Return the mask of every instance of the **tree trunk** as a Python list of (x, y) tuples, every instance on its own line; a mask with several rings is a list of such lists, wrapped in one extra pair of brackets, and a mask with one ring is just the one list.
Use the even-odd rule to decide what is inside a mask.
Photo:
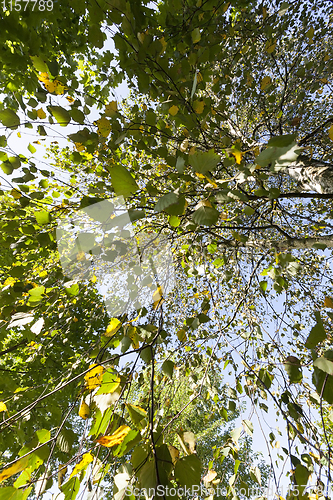
[(288, 174), (297, 181), (303, 189), (310, 191), (314, 191), (321, 194), (333, 194), (333, 165), (316, 160), (312, 160), (306, 157), (301, 155), (296, 163), (295, 162), (288, 167)]
[(286, 238), (282, 240), (268, 240), (270, 239), (261, 240), (253, 238), (249, 238), (247, 242), (241, 242), (234, 239), (230, 240), (222, 240), (217, 243), (220, 248), (250, 248), (254, 250), (263, 250), (267, 249), (267, 251), (274, 249), (280, 252), (291, 250), (298, 250), (316, 248), (320, 248), (321, 245), (324, 245), (328, 248), (333, 248), (333, 234), (330, 235), (305, 238)]

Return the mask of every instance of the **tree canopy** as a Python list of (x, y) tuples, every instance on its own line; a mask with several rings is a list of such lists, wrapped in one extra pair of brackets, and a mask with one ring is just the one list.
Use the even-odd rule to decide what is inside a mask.
[[(256, 460), (250, 467), (244, 452), (243, 436), (262, 430), (270, 468), (269, 480), (277, 497), (302, 499), (329, 498), (332, 462), (330, 428), (328, 424), (329, 405), (333, 404), (332, 291), (333, 204), (332, 3), (328, 1), (163, 0), (159, 2), (104, 0), (100, 2), (55, 2), (43, 11), (41, 2), (19, 10), (4, 1), (0, 27), (1, 50), (0, 157), (2, 171), (1, 198), (0, 382), (1, 446), (0, 498), (19, 500), (47, 495), (57, 475), (63, 499), (134, 498), (128, 487), (140, 488), (147, 499), (153, 498), (159, 486), (163, 498), (180, 497), (179, 488), (209, 486), (211, 498), (251, 497), (250, 487), (265, 484), (267, 470)], [(237, 427), (219, 433), (208, 463), (196, 448), (207, 421), (218, 422), (217, 415), (224, 419), (237, 416)], [(125, 100), (115, 99), (115, 90), (124, 81), (131, 92)], [(200, 407), (204, 415), (190, 424), (184, 418)], [(28, 155), (20, 145), (28, 137)], [(41, 145), (48, 146), (42, 160)], [(224, 466), (231, 475), (223, 477)]]

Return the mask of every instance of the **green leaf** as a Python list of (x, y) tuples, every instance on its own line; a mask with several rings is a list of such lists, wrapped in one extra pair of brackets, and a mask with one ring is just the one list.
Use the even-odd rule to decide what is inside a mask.
[(147, 348), (142, 349), (140, 353), (140, 356), (143, 361), (147, 364), (150, 363), (150, 362), (152, 358), (151, 354), (151, 350), (150, 347), (145, 347)]
[(268, 147), (263, 151), (256, 157), (256, 162), (259, 166), (264, 167), (271, 163), (274, 165), (277, 162), (280, 167), (282, 166), (287, 165), (296, 160), (300, 152), (300, 148), (298, 147), (296, 143), (292, 142), (291, 144), (285, 147)]
[(10, 163), (11, 162), (5, 162), (1, 164), (1, 168), (5, 174), (9, 175), (13, 172), (14, 168), (13, 167)]
[(215, 169), (217, 165), (221, 160), (221, 157), (215, 153), (213, 149), (208, 152), (196, 152), (192, 155), (189, 156), (189, 162), (195, 172), (204, 174)]
[(67, 126), (71, 119), (71, 117), (68, 111), (62, 107), (60, 106), (48, 106), (48, 109), (57, 121), (60, 126)]
[(106, 371), (103, 375), (102, 382), (100, 387), (97, 392), (97, 394), (107, 394), (112, 393), (118, 388), (120, 384), (120, 380), (116, 374)]
[(268, 284), (267, 281), (261, 281), (259, 284), (261, 289), (262, 289), (263, 292), (265, 292), (267, 288)]
[(33, 297), (38, 297), (42, 296), (45, 292), (45, 287), (43, 286), (38, 286), (28, 291), (29, 295), (31, 295)]
[(185, 169), (185, 162), (184, 158), (180, 157), (178, 157), (176, 163), (176, 167), (177, 171), (181, 174), (183, 174)]
[(83, 112), (77, 108), (76, 107), (72, 107), (70, 113), (71, 116), (74, 121), (80, 124), (83, 124), (85, 120), (85, 116)]
[(131, 458), (131, 462), (133, 466), (134, 470), (139, 468), (144, 464), (147, 459), (149, 453), (148, 448), (149, 447), (142, 445), (138, 445), (135, 449), (132, 454)]
[(176, 481), (182, 486), (190, 488), (195, 485), (199, 485), (201, 480), (201, 462), (195, 454), (192, 454), (180, 459), (176, 463), (174, 472)]
[(118, 446), (113, 449), (113, 455), (116, 456), (121, 457), (125, 455), (126, 454), (138, 444), (141, 440), (141, 436), (140, 432), (134, 429), (132, 429), (126, 436), (122, 442)]
[(20, 119), (16, 113), (12, 110), (8, 108), (7, 109), (0, 111), (0, 120), (5, 127), (10, 128), (16, 129), (20, 124)]
[(310, 472), (305, 466), (301, 464), (297, 464), (296, 466), (294, 475), (296, 484), (300, 494), (299, 498), (303, 496), (303, 493), (307, 484), (308, 480), (309, 477), (311, 473)]
[(242, 427), (237, 427), (239, 428), (236, 428), (231, 431), (230, 430), (230, 435), (234, 442), (237, 443), (241, 433), (242, 429)]
[(30, 56), (30, 57), (32, 61), (33, 65), (38, 72), (47, 73), (49, 73), (49, 69), (47, 64), (43, 59), (38, 56)]
[(120, 164), (112, 166), (107, 166), (109, 172), (110, 172), (113, 188), (115, 192), (118, 196), (123, 196), (126, 198), (137, 191), (139, 188), (137, 184), (132, 176), (124, 166)]
[(255, 481), (261, 486), (261, 476), (260, 469), (257, 467), (252, 466), (250, 469), (250, 475), (251, 479)]
[(308, 337), (305, 343), (305, 346), (310, 349), (312, 349), (318, 345), (321, 342), (326, 339), (327, 336), (324, 327), (320, 314), (317, 310), (315, 314), (315, 316), (317, 321), (316, 325), (312, 328)]
[(185, 196), (180, 196), (177, 202), (172, 204), (168, 206), (165, 210), (168, 214), (173, 216), (182, 215), (184, 212), (186, 204), (186, 201)]
[(43, 444), (44, 443), (50, 439), (51, 435), (49, 430), (45, 429), (41, 429), (36, 431), (36, 435), (38, 439), (39, 443)]
[(268, 147), (280, 147), (278, 148), (289, 146), (295, 141), (296, 134), (287, 134), (289, 135), (285, 135), (274, 137), (273, 137), (268, 141), (267, 146)]
[(63, 500), (75, 500), (80, 488), (80, 482), (79, 478), (75, 476), (70, 479), (62, 485), (61, 490), (64, 494), (65, 495)]
[[(177, 204), (178, 200), (178, 196), (174, 193), (170, 192), (159, 199), (154, 208), (155, 212), (160, 212), (173, 205)], [(178, 214), (173, 214), (176, 215)]]
[(333, 375), (333, 361), (330, 360), (324, 357), (319, 357), (314, 361), (313, 365), (317, 368), (330, 375)]
[[(324, 400), (333, 405), (333, 377), (315, 365), (312, 378), (313, 383), (315, 386), (318, 394), (322, 396)], [(331, 349), (324, 352), (324, 357), (331, 362), (333, 362), (333, 350)], [(322, 360), (319, 365), (324, 366), (324, 362)], [(330, 369), (326, 364), (325, 366), (326, 369)]]
[(169, 219), (169, 223), (172, 227), (176, 227), (175, 228), (179, 226), (181, 221), (179, 217), (175, 216), (170, 216)]
[(65, 290), (67, 294), (71, 296), (75, 296), (78, 295), (79, 291), (79, 286), (76, 282), (69, 287), (65, 287)]
[(13, 487), (8, 487), (0, 488), (0, 500), (26, 500), (28, 497), (32, 489), (31, 485), (30, 487), (24, 490), (15, 488)]
[(50, 213), (45, 210), (41, 210), (43, 211), (36, 212), (34, 213), (36, 220), (39, 225), (43, 225), (49, 223), (51, 219), (50, 218)]
[(62, 453), (69, 453), (75, 440), (76, 436), (75, 432), (72, 430), (65, 427), (63, 427), (57, 439), (56, 443)]
[(147, 418), (147, 413), (145, 410), (138, 406), (130, 404), (127, 404), (126, 407), (132, 421), (135, 426), (139, 426), (141, 429), (141, 424), (140, 426), (141, 421)]
[(192, 216), (193, 219), (196, 224), (200, 225), (204, 225), (211, 226), (216, 224), (219, 218), (219, 212), (214, 208), (213, 207), (201, 206), (196, 210)]
[(289, 356), (284, 363), (284, 367), (289, 377), (289, 382), (292, 384), (301, 382), (301, 381), (303, 377), (300, 362), (295, 356)]
[(201, 39), (200, 29), (199, 28), (195, 28), (192, 32), (191, 37), (192, 35), (192, 40), (194, 44), (198, 43)]
[(168, 377), (171, 379), (173, 375), (174, 366), (175, 366), (174, 362), (167, 360), (168, 361), (164, 361), (161, 368), (163, 373)]
[(242, 421), (243, 427), (246, 433), (250, 436), (254, 435), (253, 434), (253, 425), (251, 421), (247, 420), (244, 420)]

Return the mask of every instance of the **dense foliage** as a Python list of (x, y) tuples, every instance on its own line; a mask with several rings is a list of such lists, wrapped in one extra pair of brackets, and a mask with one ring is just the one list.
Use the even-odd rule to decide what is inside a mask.
[[(329, 497), (332, 455), (328, 413), (333, 400), (333, 352), (331, 348), (333, 215), (332, 3), (328, 1), (256, 2), (199, 0), (148, 2), (111, 0), (99, 2), (54, 2), (54, 11), (4, 9), (0, 21), (2, 50), (0, 159), (2, 163), (0, 334), (1, 447), (0, 500), (47, 496), (57, 475), (62, 499), (133, 498), (128, 487), (145, 489), (144, 497), (151, 498), (158, 487), (171, 488), (184, 488), (207, 485), (212, 498), (252, 497), (251, 486), (266, 484), (267, 470), (247, 448), (250, 444), (243, 436), (262, 430), (268, 451), (270, 484), (277, 496), (304, 499)], [(131, 95), (121, 103), (114, 98), (114, 88), (125, 80)], [(217, 421), (216, 442), (204, 439), (207, 420), (211, 430)], [(49, 147), (46, 159), (39, 159), (42, 141)], [(27, 156), (18, 142), (30, 136)], [(236, 424), (233, 429), (220, 422), (217, 415)], [(307, 482), (318, 489), (313, 495), (306, 488)]]

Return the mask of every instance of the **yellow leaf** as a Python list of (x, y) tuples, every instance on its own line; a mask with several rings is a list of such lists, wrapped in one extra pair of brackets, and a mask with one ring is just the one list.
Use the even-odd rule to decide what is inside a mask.
[(155, 310), (160, 306), (161, 306), (164, 301), (163, 296), (163, 291), (161, 286), (158, 286), (157, 290), (153, 293), (153, 307)]
[(178, 113), (179, 109), (179, 107), (175, 105), (174, 105), (170, 107), (169, 110), (169, 115), (170, 113), (173, 117), (174, 116)]
[(78, 322), (79, 321), (77, 317), (73, 317), (73, 322)]
[(90, 409), (88, 405), (83, 401), (82, 402), (80, 406), (79, 413), (78, 413), (81, 418), (83, 419), (87, 419), (89, 417), (90, 413)]
[(267, 52), (270, 54), (270, 53), (274, 52), (276, 45), (276, 40), (268, 40), (266, 43), (265, 47)]
[(93, 277), (89, 280), (93, 283), (96, 283), (97, 279), (97, 278), (94, 274)]
[(115, 335), (122, 325), (122, 323), (116, 318), (112, 318), (108, 326), (104, 335), (108, 337), (113, 337), (111, 336)]
[(107, 137), (109, 134), (111, 130), (111, 124), (109, 120), (107, 118), (103, 117), (96, 121), (96, 125), (98, 126), (98, 131), (97, 129), (98, 134), (104, 137)]
[(333, 126), (332, 124), (328, 132), (329, 137), (333, 142)]
[(117, 103), (116, 101), (110, 101), (105, 107), (105, 115), (109, 117), (111, 117), (115, 115), (118, 112)]
[(157, 289), (153, 294), (153, 299), (154, 303), (156, 301), (162, 300), (161, 299), (163, 295), (163, 290), (161, 286), (159, 284), (157, 288)]
[(86, 149), (84, 145), (80, 143), (75, 143), (76, 150), (79, 152), (85, 151), (85, 149)]
[(20, 139), (21, 137), (21, 133), (19, 132), (17, 132), (17, 135)]
[(254, 80), (252, 76), (248, 75), (247, 78), (246, 84), (249, 86), (251, 86), (253, 81)]
[(329, 308), (333, 309), (333, 300), (329, 297), (325, 297), (324, 304), (324, 306)]
[(187, 340), (186, 331), (183, 329), (181, 329), (177, 331), (177, 336), (179, 341), (182, 342), (186, 342)]
[(14, 285), (16, 281), (13, 277), (10, 277), (8, 278), (4, 281), (3, 286), (8, 286), (6, 285), (12, 286)]
[(102, 377), (103, 371), (104, 373), (104, 369), (102, 366), (98, 365), (90, 365), (91, 370), (84, 376), (84, 379), (86, 383), (86, 387), (88, 390), (92, 390), (101, 385)]
[(181, 143), (180, 148), (180, 149), (183, 153), (184, 152), (187, 150), (189, 143), (188, 139), (186, 139)]
[(269, 76), (267, 76), (263, 78), (261, 82), (261, 89), (264, 90), (266, 89), (268, 85), (270, 85), (272, 80), (271, 79)]
[(45, 88), (51, 93), (53, 93), (56, 87), (55, 87), (54, 83), (48, 80), (46, 81), (44, 81)]
[(211, 203), (207, 200), (202, 200), (195, 206), (195, 210), (197, 210), (202, 207), (208, 207), (212, 208), (212, 207)]
[(105, 436), (98, 439), (96, 441), (103, 446), (107, 447), (111, 447), (120, 444), (124, 439), (131, 429), (127, 426), (126, 425), (122, 425), (110, 436)]
[(49, 77), (48, 73), (44, 72), (42, 72), (38, 77), (39, 80), (44, 83), (48, 81), (49, 81)]
[(10, 192), (14, 199), (18, 199), (22, 196), (21, 192), (14, 188), (15, 189), (10, 190), (12, 191)]
[(58, 487), (60, 488), (63, 482), (63, 479), (67, 471), (67, 466), (64, 464), (59, 464), (58, 469)]
[(5, 403), (4, 402), (0, 402), (0, 412), (5, 411), (7, 411), (7, 408)]
[(127, 336), (131, 339), (132, 345), (134, 349), (138, 349), (139, 347), (139, 341), (137, 332), (137, 328), (131, 325), (128, 328)]
[(202, 101), (194, 101), (193, 103), (193, 107), (194, 111), (198, 114), (201, 114), (203, 112), (205, 105), (206, 104)]
[(94, 460), (94, 456), (89, 452), (85, 454), (84, 454), (81, 461), (75, 466), (72, 472), (69, 477), (69, 479), (70, 479), (83, 469), (87, 467), (87, 465), (93, 461)]
[(329, 60), (330, 58), (330, 57), (327, 53), (324, 58), (324, 60), (325, 62)]
[(167, 42), (166, 42), (164, 37), (163, 36), (160, 40), (159, 38), (159, 42), (160, 42), (162, 46), (162, 51), (160, 52), (164, 52), (167, 46)]
[(143, 44), (145, 37), (145, 33), (139, 32), (137, 33), (137, 37), (141, 44)]
[(21, 459), (16, 462), (11, 466), (3, 470), (0, 475), (0, 482), (1, 482), (7, 479), (17, 473), (20, 472), (25, 469), (28, 463), (29, 458), (28, 456), (26, 457)]
[(217, 475), (217, 472), (213, 470), (209, 470), (207, 474), (203, 477), (203, 481), (207, 483), (208, 483), (214, 480)]
[(263, 14), (263, 18), (264, 20), (267, 16), (267, 11), (266, 7), (264, 7), (262, 8)]
[(168, 445), (167, 444), (168, 448), (172, 461), (173, 465), (175, 465), (175, 464), (179, 458), (180, 453), (178, 449), (172, 445)]
[(55, 88), (55, 92), (57, 95), (61, 95), (63, 94), (65, 90), (65, 86), (60, 82), (58, 80), (54, 80), (53, 83)]
[(66, 100), (67, 99), (69, 103), (72, 103), (76, 100), (71, 96), (66, 96)]
[(314, 35), (314, 28), (312, 27), (307, 31), (306, 36), (310, 39), (308, 40), (312, 42), (312, 39)]
[(234, 156), (236, 160), (236, 163), (239, 164), (241, 163), (242, 157), (242, 152), (238, 150), (233, 150), (232, 153)]

